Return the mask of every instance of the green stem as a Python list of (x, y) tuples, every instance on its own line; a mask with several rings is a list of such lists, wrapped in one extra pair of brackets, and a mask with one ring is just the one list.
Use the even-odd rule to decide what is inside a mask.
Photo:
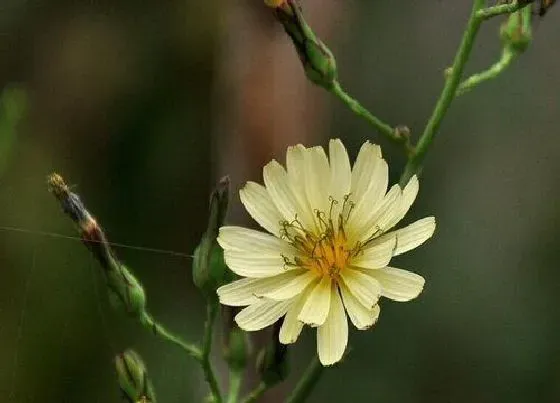
[(519, 53), (514, 50), (511, 47), (507, 46), (503, 50), (500, 60), (493, 65), (488, 69), (480, 73), (474, 74), (460, 84), (456, 92), (456, 96), (462, 95), (471, 90), (475, 87), (489, 80), (496, 78), (501, 73), (515, 60)]
[(243, 379), (243, 372), (231, 370), (230, 373), (230, 382), (229, 393), (227, 403), (237, 403), (238, 401)]
[(503, 4), (485, 8), (483, 8), (477, 11), (477, 18), (484, 20), (489, 19), (493, 17), (506, 14), (510, 14), (524, 7), (528, 6), (528, 4), (522, 4), (518, 1), (514, 1), (508, 4)]
[(294, 390), (287, 400), (287, 403), (299, 403), (304, 402), (311, 393), (319, 380), (323, 372), (324, 368), (315, 356), (310, 364), (303, 375), (303, 376), (296, 386)]
[(261, 382), (250, 394), (243, 399), (243, 403), (252, 403), (257, 401), (264, 393), (268, 388), (268, 386), (265, 382)]
[(219, 403), (223, 402), (220, 390), (214, 370), (210, 361), (210, 356), (212, 344), (214, 323), (218, 310), (218, 303), (214, 300), (209, 300), (207, 307), (207, 315), (204, 327), (204, 333), (202, 343), (201, 365), (204, 373), (205, 378), (209, 386), (214, 402)]
[(345, 92), (338, 81), (335, 81), (333, 85), (330, 89), (330, 92), (338, 98), (353, 112), (358, 116), (362, 117), (383, 135), (391, 141), (400, 144), (407, 144), (408, 138), (390, 125), (382, 121), (372, 114), (357, 101)]
[(169, 342), (178, 346), (184, 350), (188, 355), (194, 358), (199, 362), (202, 358), (202, 351), (196, 346), (188, 343), (178, 336), (175, 335), (168, 330), (162, 325), (155, 320), (151, 315), (145, 312), (140, 319), (141, 324), (155, 335)]
[(475, 39), (483, 19), (478, 16), (478, 11), (484, 7), (485, 0), (474, 0), (472, 11), (464, 34), (459, 48), (456, 55), (449, 75), (446, 80), (445, 85), (422, 135), (421, 136), (414, 151), (410, 156), (400, 180), (401, 188), (407, 184), (411, 177), (419, 172), (427, 151), (440, 127), (442, 121), (454, 98), (462, 76), (464, 68), (473, 47)]

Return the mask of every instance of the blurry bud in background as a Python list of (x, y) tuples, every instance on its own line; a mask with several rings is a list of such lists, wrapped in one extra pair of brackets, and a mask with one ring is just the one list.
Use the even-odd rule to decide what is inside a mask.
[(156, 399), (153, 387), (148, 377), (146, 368), (140, 356), (132, 350), (127, 350), (116, 357), (115, 362), (118, 381), (124, 397), (130, 403), (155, 403)]
[(237, 312), (235, 308), (227, 306), (223, 306), (222, 309), (224, 335), (223, 336), (223, 355), (225, 360), (232, 371), (239, 372), (243, 371), (247, 365), (248, 357), (250, 354), (250, 346), (247, 333), (240, 329), (235, 322), (234, 318)]
[(266, 0), (265, 3), (269, 6), (274, 8), (274, 12), (277, 19), (283, 26), (285, 31), (290, 37), (295, 47), (304, 68), (305, 73), (309, 80), (318, 85), (327, 89), (332, 89), (337, 79), (337, 71), (335, 58), (329, 49), (314, 33), (305, 20), (300, 6), (297, 4), (296, 0)]
[(213, 191), (210, 198), (210, 206), (207, 230), (202, 237), (201, 240), (194, 253), (193, 270), (193, 280), (195, 285), (208, 297), (215, 298), (215, 290), (221, 285), (233, 279), (233, 274), (226, 265), (224, 261), (222, 248), (218, 244), (217, 239), (220, 227), (223, 226), (228, 207), (230, 182), (228, 176), (222, 178)]
[(274, 324), (270, 342), (262, 349), (257, 358), (257, 370), (261, 377), (261, 379), (265, 384), (270, 386), (276, 384), (285, 380), (289, 374), (288, 351), (288, 346), (279, 342), (279, 334), (281, 326), (281, 322), (278, 321)]

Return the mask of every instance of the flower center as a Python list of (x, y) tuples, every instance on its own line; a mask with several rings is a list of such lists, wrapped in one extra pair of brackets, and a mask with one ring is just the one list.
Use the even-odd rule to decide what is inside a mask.
[[(304, 268), (314, 271), (321, 276), (328, 275), (337, 280), (341, 271), (348, 265), (349, 260), (360, 252), (361, 248), (360, 242), (353, 246), (349, 245), (344, 227), (348, 221), (354, 205), (347, 195), (338, 214), (332, 213), (339, 202), (331, 198), (331, 206), (328, 214), (320, 210), (315, 210), (315, 229), (311, 230), (303, 226), (297, 217), (291, 222), (282, 222), (282, 236), (301, 253), (292, 259), (284, 256), (286, 265)], [(336, 215), (335, 220), (332, 215)]]

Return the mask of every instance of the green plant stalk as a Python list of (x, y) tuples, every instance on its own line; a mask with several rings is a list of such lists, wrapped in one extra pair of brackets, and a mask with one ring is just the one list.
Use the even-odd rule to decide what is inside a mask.
[(472, 50), (476, 36), (483, 20), (477, 13), (483, 8), (485, 0), (474, 0), (471, 14), (459, 48), (457, 52), (449, 75), (446, 80), (444, 87), (431, 116), (416, 146), (414, 151), (410, 156), (402, 174), (400, 180), (401, 188), (404, 188), (412, 176), (419, 173), (422, 163), (429, 148), (432, 143), (434, 138), (440, 127), (442, 121), (454, 98), (464, 70), (465, 65)]
[(514, 1), (511, 3), (498, 5), (481, 9), (477, 11), (477, 18), (485, 20), (492, 18), (496, 16), (512, 13), (528, 5), (529, 4), (523, 4), (518, 1)]
[(125, 266), (117, 259), (103, 230), (84, 205), (77, 194), (73, 194), (60, 175), (53, 174), (48, 177), (49, 189), (58, 200), (62, 209), (72, 220), (78, 228), (84, 245), (88, 248), (103, 270), (108, 288), (122, 305), (129, 315), (133, 316), (144, 327), (160, 338), (180, 347), (190, 356), (196, 359), (201, 365), (215, 402), (220, 403), (221, 397), (217, 381), (209, 360), (212, 341), (213, 324), (218, 308), (218, 303), (216, 299), (209, 303), (207, 321), (205, 327), (202, 349), (186, 342), (180, 337), (172, 333), (154, 319), (148, 312), (146, 308), (146, 300), (142, 286)]
[(501, 58), (493, 65), (485, 71), (472, 75), (461, 83), (457, 89), (456, 96), (462, 95), (479, 85), (485, 82), (495, 78), (505, 70), (520, 54), (509, 46), (503, 47)]
[[(404, 169), (399, 182), (402, 188), (406, 185), (412, 176), (418, 174), (421, 170), (426, 154), (440, 128), (443, 119), (457, 93), (465, 67), (473, 47), (475, 39), (479, 31), (482, 22), (494, 16), (511, 13), (529, 5), (521, 4), (517, 1), (515, 3), (485, 8), (485, 0), (474, 0), (472, 10), (463, 37), (444, 87), (431, 116), (417, 144), (409, 155), (408, 161)], [(506, 61), (506, 65), (512, 62)], [(504, 66), (496, 75), (504, 69)]]
[(261, 382), (258, 386), (245, 397), (242, 402), (245, 403), (253, 403), (258, 401), (258, 400), (264, 393), (269, 387), (265, 382)]
[(157, 322), (151, 315), (144, 311), (140, 319), (141, 324), (155, 335), (169, 342), (178, 346), (184, 350), (187, 354), (198, 361), (201, 361), (202, 357), (202, 352), (197, 346), (190, 344), (186, 342), (180, 337), (175, 335), (171, 332), (167, 330), (164, 326)]
[(300, 403), (304, 402), (311, 393), (318, 382), (323, 372), (324, 368), (317, 358), (318, 357), (314, 357), (300, 380), (293, 391), (291, 395), (287, 398), (287, 403)]
[(397, 131), (390, 125), (384, 122), (375, 116), (365, 108), (356, 100), (346, 93), (338, 81), (335, 81), (330, 91), (334, 95), (339, 99), (354, 113), (358, 116), (364, 119), (389, 140), (398, 144), (406, 143), (406, 138), (399, 135)]
[(210, 360), (210, 356), (212, 345), (214, 324), (216, 316), (218, 312), (218, 301), (214, 299), (208, 299), (207, 308), (206, 321), (204, 327), (204, 333), (202, 343), (202, 356), (200, 361), (204, 374), (206, 380), (209, 385), (214, 402), (218, 403), (222, 403), (222, 397), (215, 373)]
[(228, 396), (227, 403), (237, 403), (241, 389), (243, 378), (243, 372), (236, 370), (230, 370), (230, 377), (229, 375), (230, 383), (229, 392)]

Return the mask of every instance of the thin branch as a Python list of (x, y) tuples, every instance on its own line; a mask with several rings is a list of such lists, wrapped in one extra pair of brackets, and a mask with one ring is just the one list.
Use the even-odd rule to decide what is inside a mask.
[(210, 356), (212, 344), (215, 319), (218, 311), (218, 303), (214, 300), (209, 300), (207, 306), (207, 315), (204, 330), (204, 334), (202, 344), (202, 352), (201, 363), (205, 378), (209, 385), (214, 402), (218, 403), (222, 402), (222, 398), (220, 390), (214, 370), (210, 361)]
[(528, 6), (529, 3), (526, 1), (518, 1), (518, 0), (511, 3), (498, 5), (485, 8), (483, 8), (477, 11), (477, 18), (485, 20), (498, 16), (506, 14), (510, 14), (519, 10), (524, 7)]
[(355, 99), (345, 92), (337, 80), (329, 91), (338, 98), (353, 112), (358, 116), (364, 119), (380, 133), (389, 140), (397, 144), (408, 146), (408, 137), (402, 133), (396, 128), (393, 127), (375, 116), (364, 107)]
[(302, 377), (289, 397), (286, 402), (289, 403), (300, 403), (304, 402), (311, 393), (317, 384), (324, 370), (324, 368), (315, 355)]
[(418, 173), (427, 151), (440, 127), (442, 121), (454, 98), (462, 76), (464, 68), (472, 49), (481, 24), (483, 19), (477, 16), (478, 11), (482, 9), (485, 3), (485, 0), (475, 0), (473, 6), (460, 46), (457, 52), (449, 75), (446, 80), (445, 85), (422, 135), (419, 140), (414, 152), (410, 156), (400, 180), (401, 188), (407, 184), (411, 177)]
[(472, 75), (461, 83), (457, 89), (456, 96), (460, 96), (473, 89), (477, 86), (485, 82), (495, 78), (500, 74), (508, 67), (509, 67), (519, 54), (510, 47), (508, 46), (503, 48), (501, 58), (493, 65), (485, 71)]

